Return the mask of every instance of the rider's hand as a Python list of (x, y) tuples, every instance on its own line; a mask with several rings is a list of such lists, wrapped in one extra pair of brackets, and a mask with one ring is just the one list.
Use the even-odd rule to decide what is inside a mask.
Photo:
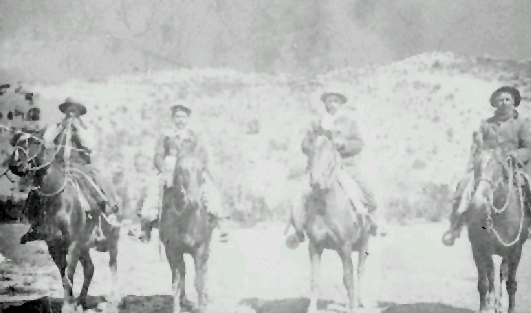
[(345, 140), (341, 139), (335, 139), (334, 142), (334, 144), (337, 150), (341, 150), (345, 148)]
[(86, 129), (86, 127), (80, 119), (76, 118), (74, 120), (73, 118), (72, 124), (74, 128), (79, 129)]
[(518, 163), (519, 161), (518, 155), (517, 151), (510, 151), (507, 155), (508, 160), (510, 158), (516, 160)]
[(66, 127), (68, 124), (68, 119), (66, 118), (62, 120), (60, 124), (61, 128), (66, 128)]
[(72, 121), (72, 128), (75, 130), (79, 129), (80, 127), (78, 120), (79, 119), (75, 119), (75, 117)]

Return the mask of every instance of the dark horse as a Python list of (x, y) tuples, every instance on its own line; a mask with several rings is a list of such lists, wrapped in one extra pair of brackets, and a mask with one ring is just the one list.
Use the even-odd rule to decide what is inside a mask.
[[(364, 217), (354, 213), (350, 201), (347, 196), (337, 177), (338, 173), (341, 169), (341, 159), (332, 142), (326, 136), (320, 135), (313, 140), (311, 151), (308, 156), (309, 160), (310, 178), (311, 191), (305, 204), (304, 233), (309, 239), (309, 252), (311, 264), (312, 278), (310, 305), (308, 312), (317, 312), (318, 287), (320, 282), (320, 268), (321, 256), (324, 249), (329, 249), (337, 252), (342, 262), (343, 268), (343, 280), (348, 296), (348, 307), (347, 312), (352, 313), (357, 308), (359, 299), (359, 281), (364, 272), (369, 240), (369, 226)], [(357, 251), (359, 257), (357, 272), (353, 272), (352, 251)]]
[[(169, 187), (164, 187), (160, 218), (158, 222), (160, 239), (164, 245), (166, 254), (172, 273), (172, 286), (174, 298), (174, 312), (181, 312), (181, 306), (189, 309), (195, 306), (187, 299), (185, 291), (185, 276), (186, 272), (184, 254), (189, 254), (194, 258), (195, 272), (195, 286), (198, 296), (198, 309), (203, 310), (206, 305), (205, 281), (207, 273), (207, 264), (210, 252), (210, 244), (215, 223), (203, 204), (202, 197), (205, 167), (204, 162), (200, 156), (200, 147), (184, 151), (177, 159), (173, 179), (173, 185)], [(144, 242), (149, 241), (151, 230), (157, 223), (153, 217), (145, 218), (141, 216), (141, 238)]]
[[(32, 177), (34, 189), (31, 196), (38, 199), (39, 210), (45, 212), (46, 222), (52, 229), (52, 236), (46, 242), (50, 255), (57, 266), (61, 276), (64, 289), (64, 301), (61, 312), (75, 312), (78, 308), (78, 304), (84, 306), (89, 288), (95, 269), (89, 252), (96, 244), (95, 228), (100, 225), (105, 239), (95, 247), (102, 252), (107, 251), (110, 257), (109, 264), (112, 278), (111, 297), (109, 302), (108, 311), (112, 312), (117, 311), (121, 300), (118, 294), (117, 267), (118, 242), (120, 229), (109, 225), (103, 216), (99, 201), (94, 197), (94, 193), (90, 191), (92, 187), (87, 175), (83, 173), (83, 167), (74, 165), (68, 169), (56, 159), (58, 149), (45, 147), (42, 140), (43, 131), (32, 133), (18, 134), (14, 136), (11, 142), (14, 150), (9, 160), (9, 168), (15, 174), (22, 177)], [(84, 280), (77, 302), (73, 295), (72, 287), (75, 270), (79, 261), (82, 265), (84, 273)], [(29, 197), (27, 201), (35, 200)]]
[[(526, 205), (528, 192), (522, 187), (528, 184), (515, 174), (517, 161), (513, 158), (507, 158), (507, 154), (503, 149), (483, 147), (481, 140), (475, 139), (480, 149), (474, 165), (474, 182), (475, 186), (467, 216), (468, 235), (478, 273), (478, 289), (480, 297), (480, 312), (486, 312), (491, 305), (497, 313), (502, 311), (502, 282), (505, 282), (508, 295), (508, 312), (512, 313), (515, 309), (515, 297), (517, 289), (516, 273), (521, 257), (523, 244), (527, 240), (530, 221)], [(502, 259), (499, 271), (493, 259), (497, 254)], [(498, 272), (500, 276), (496, 278)]]

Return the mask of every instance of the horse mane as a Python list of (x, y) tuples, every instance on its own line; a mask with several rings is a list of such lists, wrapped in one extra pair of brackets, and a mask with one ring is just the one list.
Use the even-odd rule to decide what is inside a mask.
[(310, 170), (312, 174), (312, 180), (316, 179), (318, 184), (319, 184), (324, 188), (328, 188), (335, 178), (334, 171), (340, 163), (340, 157), (331, 140), (327, 136), (319, 135), (314, 139), (313, 143), (311, 168)]
[[(181, 150), (177, 157), (173, 177), (174, 183), (180, 192), (175, 192), (176, 196), (182, 196), (192, 203), (199, 204), (202, 191), (203, 181), (198, 177), (192, 177), (195, 175), (202, 175), (206, 168), (205, 162), (206, 150), (200, 146), (196, 145), (187, 149)], [(188, 171), (190, 175), (188, 177), (189, 181), (186, 181), (184, 177), (181, 175), (183, 171)], [(197, 182), (193, 180), (197, 178)]]

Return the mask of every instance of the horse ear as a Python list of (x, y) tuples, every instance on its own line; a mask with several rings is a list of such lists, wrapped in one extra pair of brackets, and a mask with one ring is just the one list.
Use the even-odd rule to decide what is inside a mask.
[(13, 135), (10, 141), (11, 146), (14, 147), (15, 147), (15, 146), (22, 135), (22, 133), (15, 133), (17, 134)]

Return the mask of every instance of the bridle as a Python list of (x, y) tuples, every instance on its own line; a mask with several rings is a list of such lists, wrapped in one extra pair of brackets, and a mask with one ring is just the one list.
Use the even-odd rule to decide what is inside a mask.
[[(524, 197), (522, 188), (519, 186), (515, 186), (515, 170), (516, 166), (519, 162), (513, 157), (509, 157), (507, 160), (509, 164), (508, 166), (497, 157), (495, 161), (501, 165), (506, 170), (508, 177), (508, 190), (506, 196), (506, 200), (502, 208), (498, 209), (494, 204), (494, 192), (496, 189), (504, 179), (503, 177), (496, 181), (484, 177), (482, 176), (474, 180), (476, 180), (478, 184), (482, 181), (488, 184), (492, 194), (488, 197), (487, 208), (487, 220), (486, 222), (488, 231), (494, 233), (498, 241), (505, 247), (509, 247), (515, 244), (520, 240), (523, 229), (523, 225), (525, 217), (524, 209), (525, 205)], [(519, 196), (521, 214), (518, 233), (513, 241), (506, 243), (501, 237), (494, 227), (492, 216), (492, 214), (500, 214), (506, 211), (510, 202), (510, 196), (515, 188)]]

